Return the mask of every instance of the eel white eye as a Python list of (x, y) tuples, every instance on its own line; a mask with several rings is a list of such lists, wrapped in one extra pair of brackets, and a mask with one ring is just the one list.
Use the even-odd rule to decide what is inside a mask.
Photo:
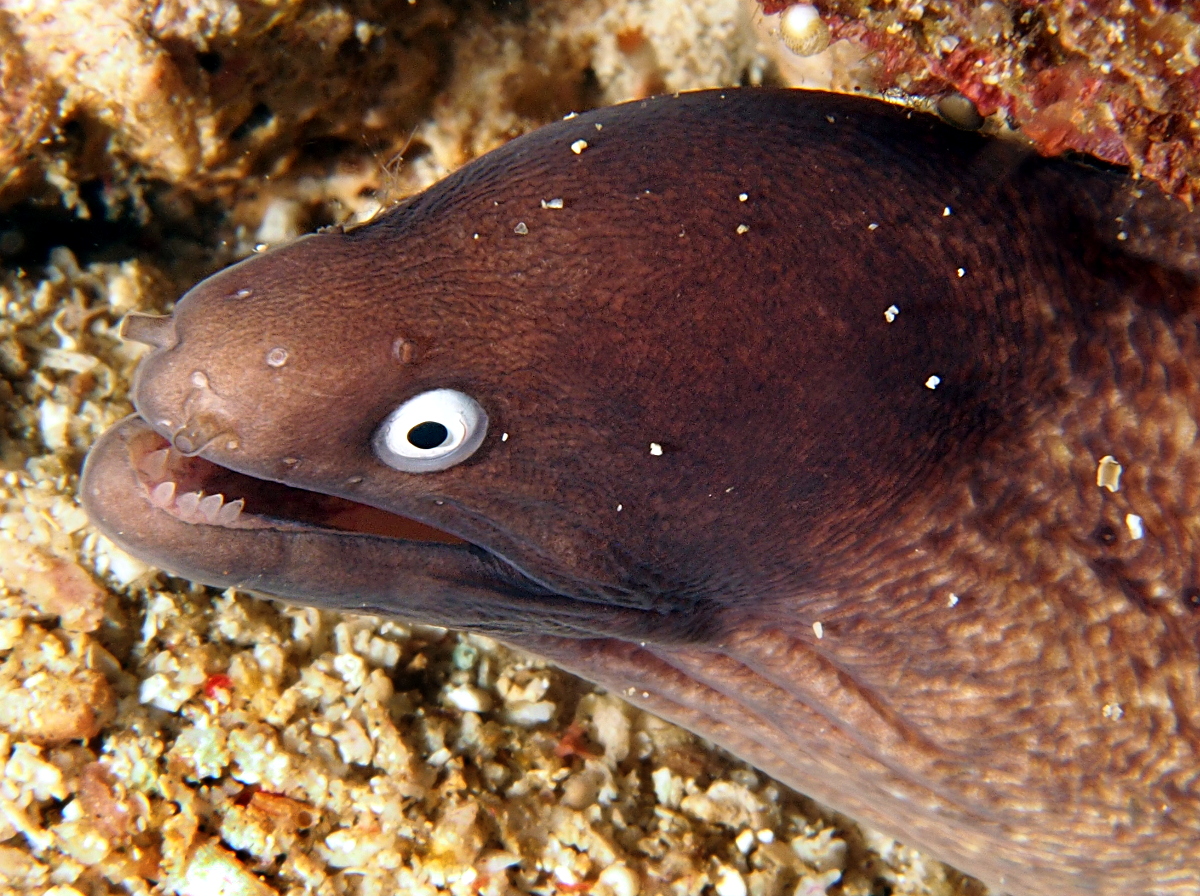
[(435, 389), (415, 396), (402, 404), (385, 419), (374, 437), (374, 450), (383, 462), (400, 471), (415, 473), (439, 471), (454, 466), (472, 455), (482, 443), (487, 431), (488, 418), (481, 406), (470, 396), (452, 389)]

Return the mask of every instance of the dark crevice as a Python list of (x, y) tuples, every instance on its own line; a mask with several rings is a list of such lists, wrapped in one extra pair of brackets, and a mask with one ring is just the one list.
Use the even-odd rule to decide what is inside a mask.
[(185, 208), (175, 208), (171, 188), (157, 184), (147, 185), (140, 202), (115, 198), (109, 194), (103, 181), (96, 179), (79, 183), (78, 193), (83, 208), (68, 208), (55, 196), (53, 200), (29, 200), (0, 212), (0, 267), (35, 269), (47, 264), (52, 248), (63, 247), (69, 249), (83, 266), (99, 262), (118, 262), (137, 256), (162, 253), (179, 243), (205, 244), (226, 215), (217, 203), (187, 202)]
[(237, 141), (244, 139), (255, 130), (269, 123), (274, 115), (269, 106), (260, 102), (255, 105), (245, 119), (230, 132), (230, 140)]
[(218, 72), (223, 64), (223, 59), (220, 53), (209, 51), (202, 51), (196, 53), (196, 59), (197, 63), (202, 69), (210, 74), (214, 74)]

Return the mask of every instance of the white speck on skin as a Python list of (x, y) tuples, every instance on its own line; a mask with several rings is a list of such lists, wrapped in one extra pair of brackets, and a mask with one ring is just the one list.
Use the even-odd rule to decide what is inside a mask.
[(925, 387), (931, 390), (933, 390), (937, 388), (941, 381), (940, 377), (936, 375), (931, 375), (924, 383)]
[(1124, 231), (1119, 231), (1116, 238), (1120, 241), (1124, 241), (1128, 239), (1128, 234)]
[(265, 360), (267, 365), (276, 368), (283, 367), (287, 362), (288, 358), (288, 354), (287, 350), (281, 347), (275, 347), (268, 351)]
[(662, 456), (663, 450), (661, 444), (655, 442), (651, 442), (649, 448), (651, 456)]
[(900, 309), (894, 304), (886, 309), (884, 313), (885, 321), (892, 324), (900, 312)]
[(524, 222), (519, 222), (514, 229), (514, 232), (519, 235), (524, 235), (528, 234), (529, 230), (527, 226)]
[(1128, 513), (1125, 518), (1125, 522), (1132, 539), (1139, 540), (1144, 537), (1144, 526), (1142, 518), (1138, 514)]
[(623, 504), (618, 503), (616, 507), (617, 512), (621, 512), (623, 509)]
[(957, 277), (961, 278), (964, 277), (966, 272), (964, 268), (960, 267), (956, 269)]
[(562, 120), (567, 121), (565, 120), (570, 120), (578, 117), (578, 112), (570, 112), (564, 116)]
[(562, 209), (564, 206), (564, 202), (562, 198), (554, 198), (547, 200), (541, 200), (541, 207), (544, 209)]
[(948, 598), (947, 603), (947, 607), (955, 607), (959, 602), (959, 598), (957, 594), (951, 593)]
[(950, 206), (945, 206), (943, 210), (943, 217), (947, 217), (952, 215), (952, 210)]
[(740, 202), (744, 202), (748, 201), (748, 194), (744, 192), (738, 194), (738, 198)]
[(737, 234), (741, 235), (747, 233), (749, 230), (749, 226), (745, 224), (739, 224), (736, 229)]
[(1124, 715), (1123, 709), (1119, 703), (1106, 703), (1102, 708), (1102, 715), (1107, 719), (1111, 721), (1119, 721)]
[(1114, 493), (1119, 491), (1122, 468), (1120, 463), (1111, 455), (1105, 455), (1098, 463), (1097, 467), (1096, 482), (1097, 486), (1105, 488)]
[(815, 635), (818, 640), (823, 639), (823, 625), (820, 621), (812, 622), (812, 628)]
[(588, 143), (584, 140), (580, 139), (573, 142), (570, 146), (572, 152), (578, 155), (588, 148)]
[(509, 434), (507, 432), (503, 432), (501, 436), (501, 440), (502, 442), (506, 442), (509, 438)]
[(873, 222), (868, 225), (868, 230), (873, 231), (878, 229), (879, 225), (878, 223)]

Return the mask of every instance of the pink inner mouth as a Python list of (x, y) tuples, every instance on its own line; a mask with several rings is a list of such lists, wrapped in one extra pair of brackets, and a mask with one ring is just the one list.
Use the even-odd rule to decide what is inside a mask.
[(156, 433), (147, 430), (129, 443), (131, 461), (149, 504), (187, 524), (233, 528), (319, 528), (409, 540), (465, 545), (464, 540), (412, 519), (338, 497), (311, 492), (237, 473), (198, 457), (188, 457), (175, 450), (168, 441)]

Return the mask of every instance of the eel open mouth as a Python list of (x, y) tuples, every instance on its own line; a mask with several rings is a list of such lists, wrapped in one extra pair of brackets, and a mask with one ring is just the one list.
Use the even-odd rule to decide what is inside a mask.
[(139, 416), (131, 415), (106, 432), (91, 448), (81, 476), (80, 497), (93, 523), (120, 547), (151, 564), (184, 577), (220, 587), (243, 586), (277, 594), (307, 595), (321, 563), (336, 569), (349, 594), (368, 593), (367, 581), (391, 580), (399, 584), (409, 570), (433, 563), (433, 577), (457, 582), (463, 578), (509, 580), (512, 574), (493, 565), (478, 569), (480, 551), (472, 544), (427, 524), (343, 498), (316, 493), (238, 473), (199, 457), (184, 456)]
[(146, 563), (186, 579), (219, 588), (238, 588), (318, 607), (400, 617), (412, 622), (475, 629), (500, 637), (531, 629), (579, 635), (616, 634), (645, 638), (654, 630), (677, 627), (676, 619), (621, 600), (622, 594), (590, 593), (532, 572), (497, 547), (469, 541), (409, 518), (345, 499), (254, 478), (178, 452), (142, 418), (133, 414), (105, 432), (90, 450), (80, 479), (81, 500), (94, 525), (118, 546)]
[(219, 588), (237, 588), (318, 607), (402, 617), (412, 622), (496, 630), (506, 614), (588, 616), (597, 612), (543, 586), (493, 551), (420, 522), (342, 498), (286, 486), (232, 471), (201, 458), (184, 456), (140, 417), (132, 414), (104, 433), (91, 448), (81, 474), (80, 499), (94, 525), (122, 549), (150, 565), (186, 579)]
[(199, 457), (181, 454), (160, 434), (147, 427), (126, 441), (130, 466), (136, 473), (137, 480), (145, 499), (156, 508), (187, 524), (232, 528), (289, 527), (313, 527), (415, 541), (466, 544), (462, 539), (420, 522), (344, 498), (313, 492), (237, 473)]

